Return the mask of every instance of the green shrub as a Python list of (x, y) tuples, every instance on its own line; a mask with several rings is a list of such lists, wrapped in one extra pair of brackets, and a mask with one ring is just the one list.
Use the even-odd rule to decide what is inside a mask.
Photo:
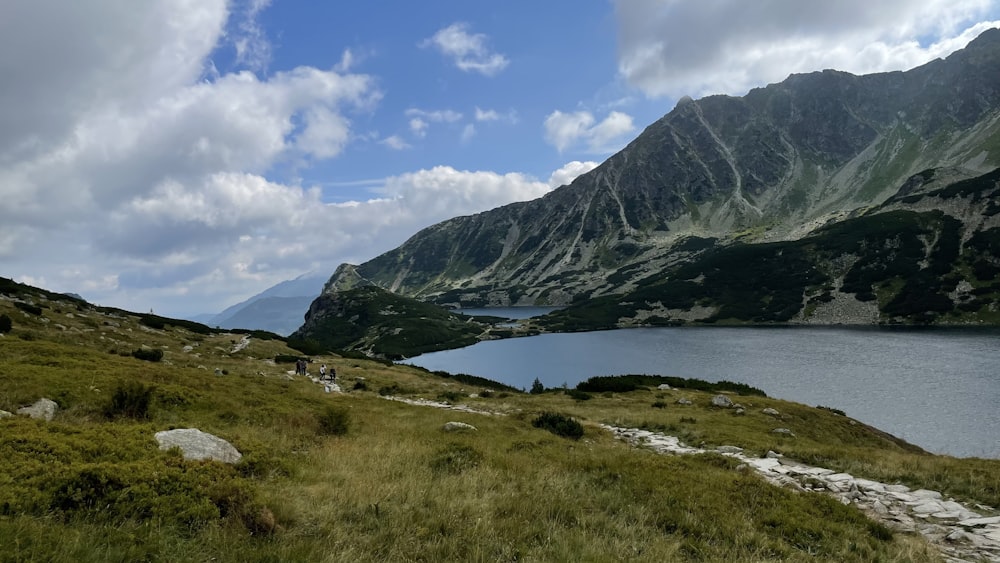
[(131, 355), (138, 359), (151, 362), (158, 362), (162, 360), (163, 356), (163, 351), (160, 349), (141, 349), (132, 350)]
[(584, 392), (577, 389), (566, 389), (565, 394), (569, 396), (575, 400), (580, 401), (590, 400), (593, 396), (588, 393)]
[(535, 378), (530, 389), (529, 394), (540, 394), (544, 392), (545, 388), (538, 378)]
[(15, 306), (20, 310), (30, 314), (38, 316), (42, 315), (42, 308), (38, 306), (27, 303), (21, 302), (15, 302)]
[(653, 408), (663, 409), (667, 407), (667, 403), (663, 401), (658, 400), (651, 404)]
[(548, 412), (542, 412), (532, 423), (533, 427), (544, 429), (557, 435), (576, 440), (583, 436), (584, 432), (582, 425), (574, 419), (558, 413)]
[(438, 395), (438, 399), (445, 402), (454, 403), (464, 398), (466, 396), (461, 393), (454, 391), (444, 391)]
[(114, 392), (110, 402), (105, 409), (105, 416), (110, 419), (121, 418), (129, 418), (139, 420), (145, 420), (149, 418), (149, 409), (155, 388), (136, 381), (130, 381), (118, 386)]
[(430, 465), (432, 470), (438, 473), (457, 474), (461, 473), (466, 470), (477, 467), (484, 457), (480, 452), (471, 446), (455, 443), (451, 443), (437, 451), (431, 461)]
[(3, 313), (0, 317), (0, 333), (9, 333), (12, 329), (12, 321), (10, 317)]
[(317, 418), (319, 423), (320, 433), (326, 435), (342, 436), (347, 434), (350, 424), (349, 414), (346, 409), (331, 406), (327, 406)]
[(355, 382), (353, 386), (353, 390), (365, 391), (369, 389), (368, 388), (365, 382), (361, 380), (359, 380)]

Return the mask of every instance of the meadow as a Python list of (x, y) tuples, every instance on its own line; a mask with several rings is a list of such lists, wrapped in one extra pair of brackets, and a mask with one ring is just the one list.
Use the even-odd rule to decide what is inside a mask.
[[(938, 490), (957, 500), (1000, 506), (1000, 460), (962, 459), (933, 455), (828, 409), (731, 391), (727, 395), (747, 408), (744, 416), (711, 406), (712, 390), (642, 386), (623, 392), (557, 389), (531, 394), (484, 381), (330, 352), (308, 357), (313, 376), (322, 364), (335, 368), (343, 392), (329, 392), (308, 377), (294, 376), (291, 360), (304, 355), (273, 335), (203, 330), (187, 323), (94, 307), (78, 300), (24, 292), (0, 302), (11, 327), (0, 336), (0, 409), (12, 413), (44, 396), (61, 407), (50, 422), (15, 415), (0, 421), (0, 561), (30, 561), (938, 561), (941, 555), (918, 534), (897, 533), (828, 496), (774, 487), (724, 455), (673, 456), (656, 454), (616, 440), (600, 424), (660, 430), (702, 446), (734, 445), (761, 456), (769, 451), (870, 479)], [(236, 465), (185, 460), (177, 450), (160, 451), (153, 434), (170, 428), (197, 428), (231, 442), (244, 456)], [(568, 437), (533, 424), (545, 413), (579, 422), (583, 436)], [(389, 397), (467, 405), (474, 413), (408, 404)], [(795, 437), (772, 434), (775, 418), (759, 413), (768, 406), (780, 412), (780, 425), (794, 430)], [(445, 432), (446, 422), (463, 422), (476, 430)]]

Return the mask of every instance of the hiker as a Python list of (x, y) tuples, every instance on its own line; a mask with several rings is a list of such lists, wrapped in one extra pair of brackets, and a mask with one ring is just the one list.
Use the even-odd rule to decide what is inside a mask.
[(334, 383), (336, 382), (336, 373), (335, 369), (332, 365), (329, 370), (329, 377), (331, 382)]
[(327, 369), (325, 364), (322, 364), (320, 368), (320, 380), (322, 381), (326, 379)]

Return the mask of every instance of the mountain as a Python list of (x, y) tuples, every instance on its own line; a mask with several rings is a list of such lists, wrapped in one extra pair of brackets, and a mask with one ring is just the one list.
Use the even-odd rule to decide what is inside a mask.
[(540, 329), (560, 331), (694, 323), (785, 323), (1000, 324), (1000, 168), (986, 175), (941, 186), (936, 180), (946, 172), (928, 171), (916, 176), (882, 205), (857, 216), (818, 229), (806, 237), (791, 241), (733, 245), (712, 249), (677, 267), (639, 281), (636, 289), (617, 295), (591, 299), (538, 319)]
[(992, 29), (950, 56), (907, 71), (858, 76), (833, 70), (795, 75), (741, 97), (711, 96), (699, 100), (683, 99), (668, 114), (645, 129), (632, 143), (590, 172), (536, 200), (445, 221), (420, 231), (399, 247), (360, 265), (341, 265), (324, 288), (327, 294), (370, 283), (402, 295), (450, 306), (565, 304), (635, 290), (644, 279), (676, 267), (712, 247), (741, 243), (795, 241), (826, 225), (858, 216), (889, 201), (912, 178), (925, 170), (937, 170), (951, 182), (976, 177), (1000, 166), (1000, 30)]
[(264, 330), (287, 336), (302, 325), (304, 315), (312, 301), (321, 293), (326, 276), (315, 273), (308, 273), (291, 280), (281, 282), (246, 300), (236, 304), (215, 315), (200, 315), (192, 320), (212, 326), (227, 328), (242, 328)]

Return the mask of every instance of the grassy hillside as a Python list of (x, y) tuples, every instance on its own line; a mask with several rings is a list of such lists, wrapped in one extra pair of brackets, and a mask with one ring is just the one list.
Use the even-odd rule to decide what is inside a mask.
[[(831, 411), (752, 394), (731, 396), (748, 407), (745, 417), (710, 407), (711, 392), (693, 388), (660, 392), (637, 378), (633, 390), (592, 392), (555, 390), (534, 394), (470, 383), (413, 368), (334, 355), (312, 356), (311, 373), (320, 362), (335, 367), (345, 393), (328, 393), (307, 378), (288, 376), (291, 365), (278, 362), (301, 354), (266, 333), (244, 337), (107, 309), (21, 287), (14, 298), (0, 297), (0, 317), (10, 319), (10, 329), (0, 334), (0, 409), (11, 412), (46, 396), (61, 406), (51, 423), (17, 416), (0, 420), (0, 541), (5, 561), (609, 561), (721, 560), (935, 561), (939, 555), (917, 534), (896, 534), (830, 497), (774, 487), (722, 455), (665, 456), (629, 447), (598, 426), (602, 423), (664, 430), (694, 444), (741, 446), (760, 455), (768, 450), (869, 478), (940, 490), (959, 499), (1000, 506), (1000, 461), (933, 456)], [(159, 430), (195, 427), (230, 441), (245, 455), (237, 465), (186, 461), (175, 451), (159, 451), (152, 435)], [(542, 412), (559, 413), (582, 423), (583, 436), (574, 441), (533, 425)], [(383, 395), (463, 403), (498, 415), (445, 410), (387, 400)], [(771, 434), (774, 421), (758, 412), (767, 406), (777, 409), (795, 438)], [(441, 430), (449, 420), (472, 424), (479, 430), (451, 433)], [(681, 396), (693, 402), (688, 407), (674, 404)]]

